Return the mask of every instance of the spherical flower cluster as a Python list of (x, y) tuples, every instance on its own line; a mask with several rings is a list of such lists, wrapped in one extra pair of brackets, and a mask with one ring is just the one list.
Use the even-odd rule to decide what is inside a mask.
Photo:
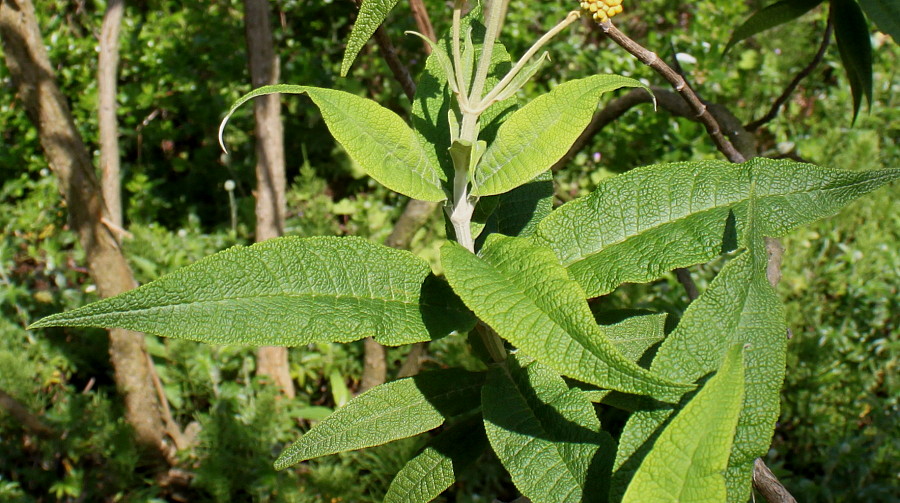
[(623, 0), (582, 0), (580, 4), (583, 10), (591, 13), (593, 18), (598, 22), (603, 22), (623, 11), (621, 4)]

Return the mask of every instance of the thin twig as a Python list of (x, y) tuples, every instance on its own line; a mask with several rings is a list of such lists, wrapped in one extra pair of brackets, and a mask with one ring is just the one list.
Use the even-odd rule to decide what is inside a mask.
[[(433, 42), (437, 41), (431, 20), (426, 8), (424, 5), (423, 0), (410, 0), (410, 7), (419, 32)], [(423, 41), (423, 51), (427, 54), (431, 54), (431, 46)]]
[(833, 26), (830, 17), (819, 48), (815, 55), (808, 65), (801, 70), (788, 85), (779, 97), (775, 100), (770, 109), (764, 116), (745, 125), (744, 128), (748, 131), (755, 131), (760, 127), (774, 119), (778, 114), (782, 106), (786, 103), (801, 81), (813, 72), (823, 59), (827, 48), (830, 43), (830, 38), (833, 30)]
[(0, 388), (0, 410), (5, 410), (10, 416), (21, 424), (28, 431), (44, 438), (50, 438), (56, 436), (56, 433), (40, 418), (32, 413), (22, 404)]
[(732, 162), (741, 163), (746, 161), (745, 156), (739, 152), (723, 134), (718, 123), (684, 78), (676, 72), (653, 52), (645, 48), (621, 32), (609, 21), (598, 23), (605, 33), (615, 42), (642, 62), (652, 68), (670, 83), (673, 87), (688, 103), (695, 111), (697, 120), (703, 124), (711, 138), (721, 152)]
[(760, 458), (757, 458), (754, 463), (753, 484), (755, 489), (770, 503), (797, 503), (797, 500), (792, 496)]
[[(415, 83), (409, 71), (406, 67), (400, 60), (388, 34), (382, 25), (377, 28), (374, 34), (374, 37), (388, 66), (399, 83), (410, 101), (414, 99), (416, 88)], [(356, 0), (357, 7), (361, 2), (361, 0)]]

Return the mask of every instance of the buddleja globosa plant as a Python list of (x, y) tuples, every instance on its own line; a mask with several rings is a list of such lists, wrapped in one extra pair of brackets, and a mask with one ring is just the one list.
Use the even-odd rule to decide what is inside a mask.
[[(382, 444), (444, 427), (396, 476), (385, 501), (422, 502), (435, 498), (487, 449), (493, 450), (519, 490), (534, 502), (611, 501), (747, 501), (754, 460), (768, 450), (779, 408), (779, 394), (785, 370), (786, 328), (782, 306), (766, 278), (765, 236), (778, 237), (800, 225), (835, 213), (842, 205), (900, 176), (900, 169), (857, 173), (759, 157), (743, 164), (707, 161), (645, 166), (605, 181), (592, 194), (553, 209), (550, 166), (563, 156), (589, 122), (603, 94), (624, 87), (645, 87), (636, 80), (614, 75), (598, 75), (566, 82), (520, 108), (514, 95), (539, 68), (547, 53), (536, 57), (543, 44), (582, 15), (572, 11), (515, 63), (498, 40), (500, 0), (485, 13), (456, 1), (451, 33), (433, 46), (412, 107), (411, 124), (372, 101), (336, 90), (291, 85), (267, 86), (243, 96), (229, 112), (256, 96), (271, 93), (305, 93), (319, 108), (333, 136), (371, 177), (394, 191), (419, 200), (443, 202), (451, 239), (441, 250), (444, 278), (435, 276), (425, 259), (355, 237), (283, 238), (223, 251), (135, 290), (36, 322), (32, 327), (67, 326), (117, 327), (215, 344), (300, 346), (319, 341), (350, 342), (369, 336), (391, 346), (465, 335), (488, 362), (486, 373), (444, 368), (384, 384), (358, 396), (307, 432), (274, 462), (279, 470), (315, 457)], [(662, 315), (635, 316), (613, 325), (598, 325), (586, 300), (609, 293), (624, 282), (649, 282), (674, 269), (707, 262), (728, 253), (728, 263), (667, 336)], [(363, 6), (348, 49), (344, 70), (396, 1), (368, 0)], [(603, 430), (595, 403), (622, 408), (632, 413), (618, 439)], [(601, 21), (621, 10), (617, 0), (583, 2), (583, 7)]]

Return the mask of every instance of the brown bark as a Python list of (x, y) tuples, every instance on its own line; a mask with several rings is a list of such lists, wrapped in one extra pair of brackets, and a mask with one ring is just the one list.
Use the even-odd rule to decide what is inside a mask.
[[(281, 236), (284, 231), (286, 205), (285, 201), (286, 179), (280, 97), (276, 94), (257, 97), (253, 103), (254, 109), (256, 144), (256, 176), (257, 180), (256, 203), (256, 241), (260, 242)], [(248, 50), (248, 61), (253, 88), (279, 83), (279, 61), (274, 49), (268, 0), (245, 0), (245, 31)], [(260, 347), (257, 352), (257, 374), (269, 377), (290, 399), (296, 395), (290, 373), (287, 348), (277, 347)]]
[(121, 229), (123, 225), (120, 174), (120, 160), (118, 144), (118, 127), (116, 114), (117, 106), (116, 100), (117, 92), (117, 70), (119, 58), (119, 36), (124, 10), (124, 0), (109, 0), (102, 24), (99, 47), (100, 49), (98, 65), (98, 98), (99, 102), (98, 121), (100, 149), (100, 167), (102, 192), (108, 219), (117, 228)]
[(364, 340), (364, 370), (361, 378), (360, 387), (357, 393), (362, 393), (385, 382), (386, 381), (387, 367), (385, 348), (375, 341), (371, 336)]
[[(65, 99), (59, 90), (36, 20), (31, 0), (0, 0), (0, 35), (7, 64), (19, 97), (23, 102), (28, 115), (37, 128), (41, 144), (50, 166), (58, 177), (60, 189), (69, 211), (69, 224), (76, 233), (85, 252), (88, 268), (101, 296), (109, 297), (131, 289), (137, 284), (112, 232), (102, 223), (105, 208), (88, 151), (77, 130)], [(164, 461), (167, 455), (160, 406), (154, 389), (145, 349), (143, 334), (114, 328), (110, 333), (110, 353), (117, 385), (124, 398), (126, 418), (134, 429), (138, 441), (156, 461)]]

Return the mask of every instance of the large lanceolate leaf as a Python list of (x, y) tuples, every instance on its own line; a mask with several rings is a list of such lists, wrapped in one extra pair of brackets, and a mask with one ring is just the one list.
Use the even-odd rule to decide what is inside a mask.
[(606, 432), (600, 432), (600, 424), (592, 405), (578, 389), (570, 389), (559, 375), (547, 368), (514, 355), (490, 371), (482, 393), (485, 428), (492, 447), (503, 465), (507, 468), (517, 488), (533, 501), (552, 503), (606, 501), (611, 463), (615, 447), (612, 439)]
[(733, 164), (723, 161), (705, 161), (658, 165), (639, 168), (605, 181), (592, 194), (561, 206), (541, 222), (533, 238), (535, 242), (551, 247), (572, 276), (590, 297), (606, 294), (624, 282), (646, 282), (657, 278), (667, 271), (709, 261), (721, 253), (729, 213), (735, 212), (738, 232), (744, 232), (746, 209), (751, 198), (755, 198), (761, 233), (776, 238), (799, 226), (833, 214), (850, 201), (882, 185), (900, 177), (900, 169), (859, 172), (830, 169), (791, 161), (756, 158), (742, 164)]
[(860, 4), (870, 20), (875, 23), (878, 28), (892, 37), (895, 43), (900, 43), (900, 11), (900, 3), (895, 0), (860, 0)]
[(744, 372), (741, 345), (735, 345), (728, 353), (720, 369), (675, 417), (655, 442), (653, 450), (646, 456), (633, 478), (623, 499), (623, 503), (641, 503), (649, 501), (664, 503), (719, 503), (727, 499), (727, 490), (723, 474), (726, 470), (744, 395)]
[(760, 32), (774, 27), (797, 18), (823, 2), (825, 0), (781, 0), (770, 5), (755, 13), (734, 31), (731, 38), (726, 46), (725, 53), (736, 43)]
[(486, 196), (507, 192), (531, 180), (548, 169), (565, 154), (590, 121), (602, 94), (624, 87), (647, 87), (636, 80), (615, 75), (598, 75), (561, 84), (548, 93), (537, 98), (513, 114), (500, 126), (495, 139), (490, 145), (477, 166), (474, 175), (472, 194), (476, 196)]
[(436, 428), (444, 423), (445, 419), (477, 409), (479, 405), (480, 389), (484, 382), (484, 374), (467, 372), (458, 368), (424, 373), (377, 386), (353, 399), (326, 419), (319, 423), (283, 452), (275, 463), (275, 468), (280, 470), (299, 462), (317, 457), (375, 446), (421, 433)]
[(872, 68), (872, 50), (869, 26), (861, 9), (856, 0), (831, 0), (831, 7), (833, 11), (832, 19), (834, 23), (835, 36), (842, 62), (850, 84), (853, 101), (853, 120), (855, 121), (864, 96), (871, 107), (873, 89)]
[(236, 344), (296, 346), (315, 341), (348, 342), (371, 336), (388, 345), (397, 345), (432, 339), (458, 329), (465, 332), (475, 321), (454, 297), (448, 286), (432, 275), (428, 263), (408, 252), (393, 249), (358, 238), (319, 237), (311, 238), (286, 237), (246, 247), (234, 247), (206, 258), (132, 291), (38, 321), (31, 327), (74, 326), (119, 327), (159, 335), (217, 344)]
[[(782, 307), (766, 277), (766, 255), (762, 237), (767, 226), (753, 202), (746, 211), (747, 227), (743, 243), (748, 247), (726, 265), (704, 293), (690, 305), (679, 325), (666, 339), (657, 352), (651, 368), (658, 375), (691, 383), (717, 370), (728, 350), (736, 345), (749, 345), (753, 349), (745, 354), (745, 391), (726, 473), (728, 502), (745, 502), (749, 496), (754, 459), (767, 453), (778, 415), (780, 392), (785, 370), (786, 346), (786, 326)], [(676, 407), (636, 411), (629, 419), (620, 439), (614, 478), (614, 492), (625, 486)]]
[(241, 97), (232, 107), (220, 125), (219, 134), (221, 144), (225, 124), (236, 109), (254, 97), (275, 93), (292, 94), (306, 94), (319, 109), (329, 130), (354, 161), (369, 175), (387, 188), (416, 199), (439, 202), (447, 198), (442, 185), (447, 181), (446, 175), (440, 167), (434, 151), (425, 145), (411, 128), (395, 113), (370, 100), (342, 91), (298, 85), (272, 85), (259, 88)]
[(432, 501), (453, 484), (458, 478), (459, 474), (478, 459), (488, 444), (481, 415), (477, 415), (453, 425), (430, 441), (426, 447), (400, 470), (392, 482), (384, 499), (384, 503), (418, 503)]
[(515, 238), (494, 234), (488, 238), (479, 258), (455, 243), (449, 243), (442, 248), (442, 263), (453, 289), (474, 312), (500, 335), (539, 361), (563, 375), (604, 388), (649, 395), (664, 401), (674, 401), (694, 386), (662, 379), (635, 364), (617, 351), (594, 320), (583, 292), (560, 265), (552, 251), (532, 244), (524, 238)]
[(345, 49), (345, 52), (341, 67), (341, 76), (346, 76), (350, 67), (361, 49), (374, 33), (379, 26), (383, 23), (391, 9), (396, 5), (398, 0), (362, 0), (356, 22), (353, 27)]

